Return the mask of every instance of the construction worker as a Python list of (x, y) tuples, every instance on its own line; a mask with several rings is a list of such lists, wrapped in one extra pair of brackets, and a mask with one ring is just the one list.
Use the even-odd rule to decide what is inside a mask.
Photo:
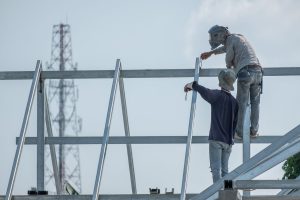
[(184, 91), (187, 92), (193, 90), (199, 92), (202, 97), (206, 101), (211, 104), (211, 122), (209, 134), (209, 148), (210, 166), (213, 178), (214, 183), (224, 176), (228, 173), (228, 162), (234, 140), (235, 129), (236, 127), (238, 115), (238, 104), (236, 99), (231, 95), (230, 91), (233, 91), (234, 89), (233, 85), (236, 79), (234, 71), (230, 69), (224, 69), (218, 74), (219, 84), (222, 90), (212, 90), (207, 88), (200, 85), (195, 81), (191, 83), (185, 84)]
[[(263, 74), (261, 65), (252, 47), (243, 35), (239, 34), (231, 34), (226, 27), (215, 25), (208, 32), (210, 37), (209, 42), (211, 46), (211, 51), (202, 53), (200, 56), (203, 59), (207, 59), (213, 54), (218, 55), (216, 54), (226, 53), (226, 67), (234, 69), (238, 80), (237, 83), (237, 100), (239, 104), (239, 114), (237, 126), (236, 131), (236, 138), (242, 139), (243, 135), (245, 114), (250, 94), (251, 113), (250, 122), (251, 120), (250, 131), (250, 136), (254, 137), (258, 136), (259, 120), (259, 113), (260, 95), (262, 91), (262, 80)], [(222, 47), (216, 48), (221, 45)]]

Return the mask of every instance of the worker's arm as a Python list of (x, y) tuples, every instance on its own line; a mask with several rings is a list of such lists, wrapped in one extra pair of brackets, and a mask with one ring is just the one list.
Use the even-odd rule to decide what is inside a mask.
[(225, 56), (226, 66), (227, 68), (231, 68), (233, 65), (233, 60), (235, 55), (234, 50), (233, 44), (232, 42), (228, 44), (226, 48), (226, 58)]
[(190, 83), (189, 83), (185, 85), (184, 90), (186, 92), (193, 90), (197, 91), (201, 96), (203, 99), (212, 104), (212, 103), (216, 101), (219, 95), (220, 94), (215, 91), (217, 90), (211, 90), (205, 87), (200, 85), (195, 81)]
[(208, 52), (201, 53), (200, 57), (204, 60), (208, 58), (213, 54), (218, 55), (216, 54), (221, 54), (226, 52), (226, 47), (224, 46), (222, 46), (220, 47)]

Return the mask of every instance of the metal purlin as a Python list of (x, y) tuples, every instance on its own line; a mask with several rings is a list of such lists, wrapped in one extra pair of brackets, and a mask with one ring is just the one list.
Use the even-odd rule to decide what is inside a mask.
[(41, 61), (39, 59), (36, 64), (36, 67), (35, 72), (33, 77), (29, 95), (23, 120), (19, 138), (18, 144), (15, 155), (12, 168), (10, 175), (9, 181), (6, 193), (5, 200), (10, 200), (11, 198), (15, 180), (22, 152), (24, 144), (28, 123), (31, 112), (34, 96), (36, 92), (42, 69)]
[(106, 119), (105, 127), (103, 135), (103, 142), (102, 142), (100, 155), (98, 165), (93, 194), (92, 200), (97, 200), (100, 188), (100, 186), (102, 175), (104, 164), (109, 136), (111, 121), (114, 105), (117, 87), (119, 79), (120, 73), (121, 64), (120, 59), (117, 59), (116, 64), (114, 75), (114, 77), (112, 85), (110, 97), (107, 114)]
[[(193, 130), (193, 124), (195, 113), (196, 102), (197, 96), (197, 91), (193, 90), (191, 106), (189, 121), (188, 132), (186, 147), (186, 149), (184, 165), (183, 175), (181, 189), (181, 193), (180, 200), (185, 200), (186, 196), (187, 181), (188, 177), (189, 163), (191, 147)], [(198, 56), (196, 59), (195, 65), (195, 69), (194, 80), (198, 82), (199, 78), (199, 73), (201, 66), (202, 68), (202, 63)]]

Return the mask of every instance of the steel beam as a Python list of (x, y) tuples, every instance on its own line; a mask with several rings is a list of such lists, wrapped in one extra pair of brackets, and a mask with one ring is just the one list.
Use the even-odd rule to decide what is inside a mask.
[[(192, 98), (190, 112), (189, 122), (188, 129), (188, 133), (186, 145), (186, 149), (185, 156), (184, 165), (182, 182), (181, 189), (181, 193), (180, 200), (185, 200), (186, 198), (186, 192), (188, 176), (189, 164), (190, 154), (192, 141), (193, 133), (193, 126), (195, 113), (197, 96), (197, 91), (193, 90), (192, 94)], [(198, 83), (199, 76), (199, 72), (201, 68), (201, 61), (197, 56), (195, 64), (194, 81), (197, 81)]]
[[(129, 194), (102, 194), (104, 195), (99, 195), (99, 199), (104, 200), (156, 200), (178, 200), (180, 195), (181, 194), (158, 194), (160, 195), (152, 194), (133, 194), (135, 195)], [(32, 196), (26, 195), (14, 195), (13, 198), (15, 200), (67, 200), (91, 200), (92, 196), (90, 195), (42, 195), (44, 196), (38, 195), (30, 195)], [(195, 196), (195, 194), (187, 194), (187, 198), (189, 198), (193, 196)], [(0, 196), (0, 200), (4, 200), (4, 196)]]
[[(251, 148), (250, 141), (250, 114), (251, 116), (250, 112), (251, 112), (250, 104), (248, 101), (247, 105), (244, 119), (243, 132), (243, 163), (244, 163), (250, 159), (251, 150), (249, 149)], [(243, 191), (243, 196), (250, 196), (250, 191)]]
[(299, 125), (290, 131), (285, 135), (281, 137), (281, 139), (276, 141), (257, 154), (251, 158), (246, 162), (238, 167), (221, 179), (203, 191), (198, 195), (192, 198), (194, 200), (207, 200), (211, 196), (214, 194), (223, 187), (223, 181), (226, 180), (233, 180), (236, 178), (252, 169), (253, 166), (262, 161), (268, 156), (272, 154), (278, 150), (279, 148), (292, 141), (296, 138), (299, 137), (300, 125)]
[[(167, 78), (190, 77), (194, 77), (194, 69), (186, 69), (153, 69), (131, 70), (122, 70), (122, 73), (120, 77), (125, 78)], [(43, 79), (87, 79), (110, 78), (114, 78), (114, 70), (79, 70), (77, 71), (43, 71), (42, 76)], [(264, 76), (296, 76), (300, 75), (300, 67), (274, 67), (270, 68), (264, 68)], [(2, 71), (0, 74), (0, 80), (24, 80), (33, 78), (34, 72), (32, 71)], [(201, 77), (216, 77), (223, 68), (213, 68), (209, 69), (202, 69), (199, 75)]]
[(114, 77), (112, 85), (110, 97), (107, 114), (106, 119), (105, 127), (103, 135), (103, 141), (101, 146), (101, 150), (99, 159), (97, 171), (94, 188), (93, 195), (93, 200), (97, 200), (100, 188), (100, 186), (102, 175), (104, 164), (106, 154), (107, 146), (109, 138), (109, 134), (110, 128), (114, 105), (117, 87), (119, 79), (120, 71), (121, 64), (120, 59), (117, 59), (115, 70)]
[[(282, 189), (281, 191), (277, 193), (278, 196), (283, 195), (287, 195), (291, 193), (292, 192), (294, 191), (291, 189)], [(294, 180), (300, 180), (300, 176), (299, 176)]]
[(37, 191), (44, 191), (44, 183), (45, 159), (45, 147), (44, 140), (45, 136), (44, 131), (45, 129), (44, 124), (45, 120), (44, 99), (45, 92), (44, 94), (44, 81), (40, 78), (39, 81), (37, 93), (37, 172)]
[(300, 150), (300, 138), (296, 139), (291, 143), (287, 145), (286, 144), (284, 148), (281, 148), (277, 151), (275, 151), (271, 154), (266, 156), (266, 157), (263, 161), (258, 163), (257, 165), (253, 165), (251, 170), (250, 170), (243, 174), (237, 177), (236, 179), (244, 180), (248, 180), (252, 179), (266, 171), (280, 163), (288, 158), (293, 155), (299, 152)]
[[(129, 125), (127, 108), (125, 92), (124, 83), (123, 78), (119, 78), (119, 88), (121, 101), (122, 109), (123, 119), (125, 134), (126, 137), (130, 137), (130, 132)], [(132, 149), (131, 144), (126, 144), (128, 160), (130, 176), (131, 184), (132, 194), (137, 194), (136, 180), (135, 175), (134, 166)], [(120, 65), (120, 71), (122, 68), (121, 67)], [(121, 70), (120, 74), (122, 72)]]
[(300, 189), (300, 180), (235, 180), (237, 181), (233, 181), (233, 189)]
[[(62, 194), (61, 189), (61, 182), (60, 182), (58, 166), (57, 161), (56, 152), (54, 144), (50, 144), (50, 153), (52, 164), (53, 171), (55, 184), (56, 188), (57, 195), (58, 194)], [(45, 116), (47, 132), (48, 135), (51, 139), (53, 136), (53, 134), (52, 129), (50, 116), (49, 105), (47, 98), (46, 91), (45, 93)]]
[[(187, 136), (131, 136), (127, 137), (121, 136), (110, 136), (108, 143), (111, 144), (186, 144), (187, 140)], [(70, 136), (66, 137), (45, 137), (45, 144), (102, 144), (103, 140), (103, 137), (91, 136), (83, 137), (79, 137)], [(272, 143), (280, 139), (283, 136), (260, 136), (256, 138), (251, 138), (251, 144), (265, 144)], [(193, 144), (204, 144), (208, 143), (208, 136), (193, 136), (192, 141)], [(37, 137), (25, 137), (25, 145), (32, 145), (37, 144)], [(235, 144), (242, 144), (242, 140), (235, 140)], [(19, 137), (16, 138), (16, 143), (18, 143)]]
[(10, 175), (8, 186), (6, 191), (6, 195), (5, 200), (10, 200), (11, 198), (15, 180), (20, 159), (24, 144), (27, 127), (30, 115), (34, 97), (40, 76), (41, 72), (41, 63), (39, 59), (36, 64), (36, 67), (32, 82), (28, 99), (24, 116), (20, 133), (20, 140), (19, 140), (14, 159), (13, 164)]

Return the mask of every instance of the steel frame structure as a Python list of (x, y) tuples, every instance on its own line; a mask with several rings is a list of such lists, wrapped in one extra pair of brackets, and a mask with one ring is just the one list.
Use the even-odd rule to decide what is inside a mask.
[[(153, 137), (149, 136), (141, 137), (132, 137), (130, 136), (123, 78), (160, 78), (183, 77), (194, 77), (194, 81), (203, 76), (209, 77), (216, 76), (221, 69), (199, 69), (200, 61), (197, 57), (195, 66), (195, 70), (186, 69), (176, 70), (172, 69), (154, 70), (121, 70), (121, 60), (117, 60), (115, 70), (77, 71), (70, 71), (58, 72), (50, 71), (42, 72), (41, 62), (37, 61), (35, 72), (0, 72), (0, 80), (7, 80), (32, 79), (32, 83), (21, 129), (20, 136), (17, 140), (17, 148), (7, 189), (5, 200), (11, 199), (16, 173), (24, 144), (36, 144), (38, 149), (37, 154), (37, 186), (39, 190), (44, 190), (44, 156), (45, 144), (50, 144), (53, 168), (56, 175), (55, 181), (58, 189), (60, 184), (57, 174), (57, 165), (54, 144), (102, 144), (98, 165), (93, 194), (93, 200), (98, 199), (104, 160), (105, 162), (106, 149), (108, 144), (127, 144), (127, 149), (132, 191), (133, 195), (137, 195), (136, 184), (134, 172), (131, 144), (173, 144), (186, 143), (186, 150), (181, 192), (180, 199), (184, 199), (191, 197), (190, 199), (211, 199), (223, 186), (223, 180), (248, 180), (255, 177), (276, 165), (295, 153), (300, 151), (300, 125), (296, 127), (283, 136), (266, 136), (256, 139), (246, 140), (242, 143), (245, 146), (243, 156), (244, 156), (243, 163), (223, 178), (197, 195), (185, 195), (188, 173), (188, 168), (191, 144), (194, 143), (205, 143), (206, 137), (192, 137), (192, 128), (194, 111), (196, 99), (196, 95), (194, 92), (192, 100), (188, 131), (188, 136), (167, 136)], [(44, 91), (43, 82), (46, 79), (74, 79), (77, 78), (85, 79), (94, 78), (113, 78), (112, 86), (103, 137), (74, 137), (70, 138), (60, 137), (53, 137), (49, 116), (49, 112), (47, 98)], [(110, 125), (118, 82), (120, 89), (125, 135), (124, 137), (109, 137)], [(34, 95), (37, 90), (38, 87), (37, 101), (38, 111), (37, 137), (25, 138), (26, 130)], [(300, 67), (269, 68), (265, 69), (265, 76), (296, 76), (300, 75)], [(254, 142), (261, 143), (272, 143), (251, 158), (249, 157), (250, 143)], [(44, 136), (44, 122), (46, 122), (48, 137)], [(298, 182), (294, 182), (296, 185), (292, 188), (299, 188)], [(62, 192), (57, 189), (59, 195)], [(175, 196), (170, 196), (170, 199)]]

